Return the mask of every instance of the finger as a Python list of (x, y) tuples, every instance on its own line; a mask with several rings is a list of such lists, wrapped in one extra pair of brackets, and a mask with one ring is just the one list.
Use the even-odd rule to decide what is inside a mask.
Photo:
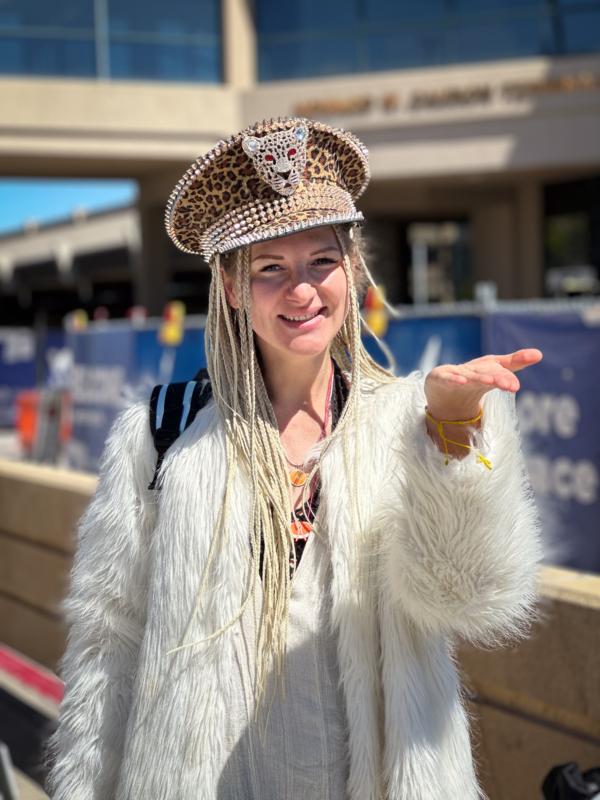
[(444, 383), (448, 382), (453, 384), (466, 382), (466, 378), (456, 371), (456, 367), (453, 365), (446, 365), (442, 366), (439, 366), (433, 369), (429, 374), (429, 378), (438, 383)]
[(492, 384), (494, 381), (493, 377), (490, 373), (489, 364), (487, 370), (483, 367), (478, 369), (469, 363), (458, 366), (457, 373), (467, 378), (467, 380), (488, 385)]
[(543, 356), (542, 352), (536, 348), (525, 348), (511, 353), (494, 357), (496, 361), (504, 367), (512, 372), (516, 372), (527, 367), (535, 364), (542, 360)]
[(498, 369), (497, 365), (495, 369), (488, 363), (487, 369), (482, 365), (476, 368), (468, 364), (462, 365), (461, 369), (474, 381), (486, 385), (490, 388), (496, 387), (511, 391), (516, 391), (520, 388), (520, 384), (517, 378), (509, 370), (502, 368)]

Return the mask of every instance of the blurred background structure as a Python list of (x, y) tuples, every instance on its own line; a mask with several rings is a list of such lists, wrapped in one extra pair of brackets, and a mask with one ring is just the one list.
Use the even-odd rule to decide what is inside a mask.
[[(365, 141), (371, 152), (372, 183), (361, 205), (377, 248), (377, 265), (392, 303), (472, 299), (476, 282), (493, 281), (501, 299), (598, 292), (600, 253), (600, 2), (596, 0), (485, 0), (434, 0), (420, 4), (385, 0), (298, 0), (291, 5), (267, 0), (176, 0), (167, 4), (152, 0), (62, 0), (51, 6), (38, 0), (4, 0), (0, 9), (0, 175), (22, 178), (111, 178), (135, 182), (138, 200), (100, 214), (80, 208), (50, 226), (29, 217), (23, 226), (0, 235), (0, 318), (4, 324), (30, 324), (41, 307), (52, 323), (74, 307), (111, 306), (112, 317), (139, 303), (156, 315), (170, 299), (183, 299), (191, 312), (205, 309), (208, 276), (199, 260), (178, 254), (163, 234), (163, 203), (186, 166), (221, 138), (255, 120), (270, 116), (304, 115), (349, 128)], [(426, 277), (414, 258), (420, 246)]]
[(40, 784), (39, 732), (52, 726), (62, 688), (52, 674), (65, 642), (59, 607), (73, 552), (72, 530), (95, 485), (94, 474), (108, 428), (127, 398), (148, 396), (153, 383), (190, 379), (203, 364), (203, 315), (207, 306), (209, 270), (201, 258), (181, 254), (164, 234), (164, 206), (170, 191), (190, 162), (231, 133), (263, 117), (301, 115), (353, 130), (371, 150), (372, 182), (359, 204), (366, 216), (374, 274), (401, 318), (390, 321), (376, 292), (365, 298), (365, 317), (394, 354), (400, 373), (527, 346), (542, 348), (545, 361), (523, 376), (517, 406), (531, 480), (552, 550), (543, 583), (549, 619), (526, 645), (505, 653), (461, 652), (481, 736), (480, 769), (491, 800), (538, 799), (542, 776), (555, 764), (577, 759), (588, 767), (600, 764), (599, 637), (600, 574), (600, 421), (597, 399), (600, 371), (600, 0), (297, 0), (293, 3), (258, 0), (0, 0), (0, 507), (0, 740), (9, 738), (15, 763)]

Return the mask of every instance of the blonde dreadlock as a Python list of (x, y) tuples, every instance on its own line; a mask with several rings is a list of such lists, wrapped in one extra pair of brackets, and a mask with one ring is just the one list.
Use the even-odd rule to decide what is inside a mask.
[[(240, 300), (239, 309), (234, 310), (227, 301), (219, 256), (211, 264), (213, 270), (206, 327), (207, 364), (215, 403), (225, 424), (227, 455), (227, 482), (222, 506), (199, 590), (199, 602), (219, 542), (227, 529), (227, 510), (235, 473), (240, 463), (249, 476), (251, 488), (250, 538), (253, 564), (251, 585), (247, 596), (235, 617), (208, 638), (214, 639), (239, 619), (253, 594), (259, 574), (261, 540), (263, 547), (263, 603), (258, 634), (255, 694), (258, 706), (264, 695), (267, 676), (272, 664), (280, 678), (283, 674), (291, 583), (289, 567), (290, 552), (294, 552), (290, 525), (291, 505), (285, 457), (281, 444), (278, 426), (259, 364), (253, 335), (250, 284), (250, 247), (235, 250), (228, 261), (227, 271), (232, 273), (237, 296)], [(342, 437), (344, 458), (353, 505), (352, 516), (358, 533), (362, 527), (354, 489), (358, 482), (358, 452), (348, 453), (349, 432), (357, 429), (361, 381), (365, 378), (379, 383), (393, 381), (391, 373), (378, 365), (369, 355), (362, 344), (359, 294), (372, 279), (362, 256), (360, 240), (346, 229), (334, 226), (348, 283), (348, 312), (344, 323), (331, 345), (331, 355), (350, 380), (347, 402), (335, 430), (324, 444), (327, 448), (336, 437)], [(317, 461), (305, 485), (305, 491), (318, 468)], [(192, 641), (169, 652), (201, 643)], [(186, 638), (192, 620), (181, 638)]]

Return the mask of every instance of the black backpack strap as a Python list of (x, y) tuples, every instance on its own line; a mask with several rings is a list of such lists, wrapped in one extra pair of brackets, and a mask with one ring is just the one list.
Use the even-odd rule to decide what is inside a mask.
[(178, 437), (193, 421), (198, 411), (208, 403), (212, 396), (212, 391), (209, 377), (206, 369), (201, 369), (192, 381), (154, 386), (150, 400), (150, 426), (157, 455), (157, 460), (154, 475), (148, 489), (161, 488), (157, 483), (160, 470), (165, 454), (169, 448)]

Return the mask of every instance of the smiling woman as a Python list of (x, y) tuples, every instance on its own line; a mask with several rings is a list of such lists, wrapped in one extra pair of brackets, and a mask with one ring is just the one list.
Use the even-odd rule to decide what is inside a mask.
[(360, 297), (369, 277), (358, 226), (363, 217), (354, 205), (369, 180), (366, 148), (351, 134), (304, 118), (261, 122), (218, 144), (186, 172), (170, 196), (166, 219), (168, 233), (180, 250), (205, 256), (213, 271), (205, 337), (211, 400), (170, 448), (161, 466), (160, 493), (153, 495), (154, 451), (145, 403), (130, 408), (117, 420), (106, 449), (97, 492), (82, 521), (67, 607), (71, 631), (63, 665), (66, 688), (58, 729), (51, 741), (50, 795), (56, 800), (143, 800), (324, 800), (481, 800), (453, 653), (458, 637), (488, 645), (524, 635), (535, 616), (536, 574), (541, 555), (537, 518), (524, 472), (514, 405), (516, 372), (540, 361), (540, 351), (527, 349), (397, 378), (371, 360), (361, 341)]
[[(294, 372), (299, 365), (293, 356), (323, 356), (344, 322), (347, 311), (348, 284), (343, 265), (343, 256), (332, 227), (326, 226), (291, 235), (280, 239), (276, 247), (271, 241), (252, 245), (251, 254), (250, 279), (253, 325), (263, 363), (268, 364), (281, 350), (285, 355), (284, 363)], [(237, 303), (232, 280), (228, 277), (226, 284), (228, 299), (233, 308)]]

